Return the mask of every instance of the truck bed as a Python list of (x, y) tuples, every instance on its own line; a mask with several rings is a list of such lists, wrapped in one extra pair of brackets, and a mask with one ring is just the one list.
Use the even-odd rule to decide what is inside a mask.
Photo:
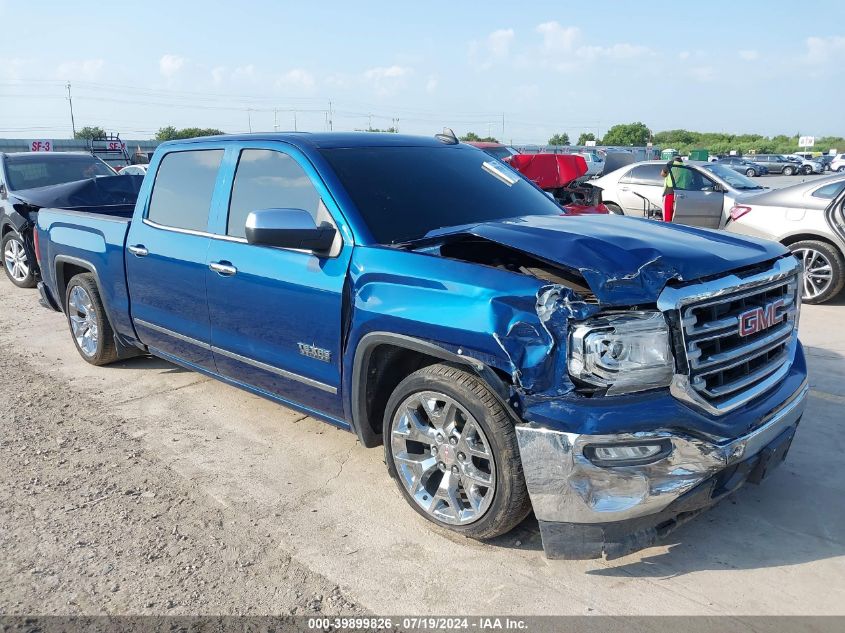
[(87, 270), (96, 274), (103, 302), (116, 333), (133, 337), (133, 330), (129, 317), (129, 298), (126, 282), (124, 252), (126, 238), (134, 205), (109, 205), (102, 207), (90, 207), (85, 210), (45, 208), (39, 209), (36, 228), (38, 240), (38, 248), (43, 280), (53, 293), (60, 308), (64, 308), (66, 282), (74, 275)]

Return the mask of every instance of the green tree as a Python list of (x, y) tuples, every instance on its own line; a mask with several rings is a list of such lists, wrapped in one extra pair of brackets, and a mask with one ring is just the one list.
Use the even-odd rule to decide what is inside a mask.
[(85, 126), (73, 134), (75, 139), (89, 140), (95, 138), (107, 136), (105, 130), (98, 126)]
[(577, 145), (582, 146), (586, 145), (586, 141), (597, 141), (596, 136), (590, 132), (585, 133), (581, 133), (578, 138)]
[(602, 145), (632, 146), (645, 146), (651, 137), (651, 131), (643, 122), (635, 122), (628, 124), (621, 124), (615, 125), (608, 130), (602, 141)]
[(551, 146), (562, 146), (569, 145), (570, 141), (569, 137), (567, 133), (560, 134), (555, 134), (549, 139), (547, 144)]
[(470, 131), (465, 134), (465, 135), (460, 137), (460, 141), (475, 142), (488, 142), (499, 143), (498, 139), (491, 136), (481, 137), (475, 133)]
[(155, 136), (155, 140), (162, 141), (188, 139), (197, 137), (218, 135), (225, 134), (221, 130), (214, 128), (200, 128), (194, 127), (179, 129), (172, 126), (167, 126), (159, 129)]

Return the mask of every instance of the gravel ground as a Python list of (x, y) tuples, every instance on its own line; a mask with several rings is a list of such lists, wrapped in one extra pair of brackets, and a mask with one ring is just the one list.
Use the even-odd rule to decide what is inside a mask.
[(291, 559), (272, 517), (242, 517), (215, 501), (145, 448), (142, 440), (129, 434), (125, 420), (33, 368), (24, 357), (5, 346), (0, 352), (4, 374), (15, 379), (0, 381), (0, 614), (195, 614), (265, 614), (362, 613), (363, 609), (343, 595), (338, 586)]

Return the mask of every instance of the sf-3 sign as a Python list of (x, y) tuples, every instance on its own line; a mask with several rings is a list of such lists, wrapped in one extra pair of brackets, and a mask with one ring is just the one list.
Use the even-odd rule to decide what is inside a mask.
[(53, 145), (51, 140), (33, 140), (30, 144), (30, 152), (49, 152), (53, 151)]

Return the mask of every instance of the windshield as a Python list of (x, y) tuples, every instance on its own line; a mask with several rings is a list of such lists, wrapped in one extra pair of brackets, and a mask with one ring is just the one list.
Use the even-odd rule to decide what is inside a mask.
[(112, 176), (116, 173), (101, 161), (92, 156), (82, 155), (61, 155), (57, 154), (47, 155), (32, 154), (34, 155), (8, 156), (6, 160), (6, 174), (9, 189), (13, 191), (18, 190), (43, 187), (101, 176)]
[(435, 229), (497, 220), (526, 215), (560, 215), (564, 212), (555, 202), (508, 166), (492, 160), (489, 155), (465, 146), (446, 145), (434, 146), (324, 149), (321, 153), (336, 173), (377, 242), (384, 244), (404, 242), (421, 238)]
[(707, 163), (701, 167), (720, 178), (733, 188), (740, 190), (755, 190), (764, 189), (764, 187), (758, 185), (744, 175), (737, 172), (723, 164), (717, 163)]

